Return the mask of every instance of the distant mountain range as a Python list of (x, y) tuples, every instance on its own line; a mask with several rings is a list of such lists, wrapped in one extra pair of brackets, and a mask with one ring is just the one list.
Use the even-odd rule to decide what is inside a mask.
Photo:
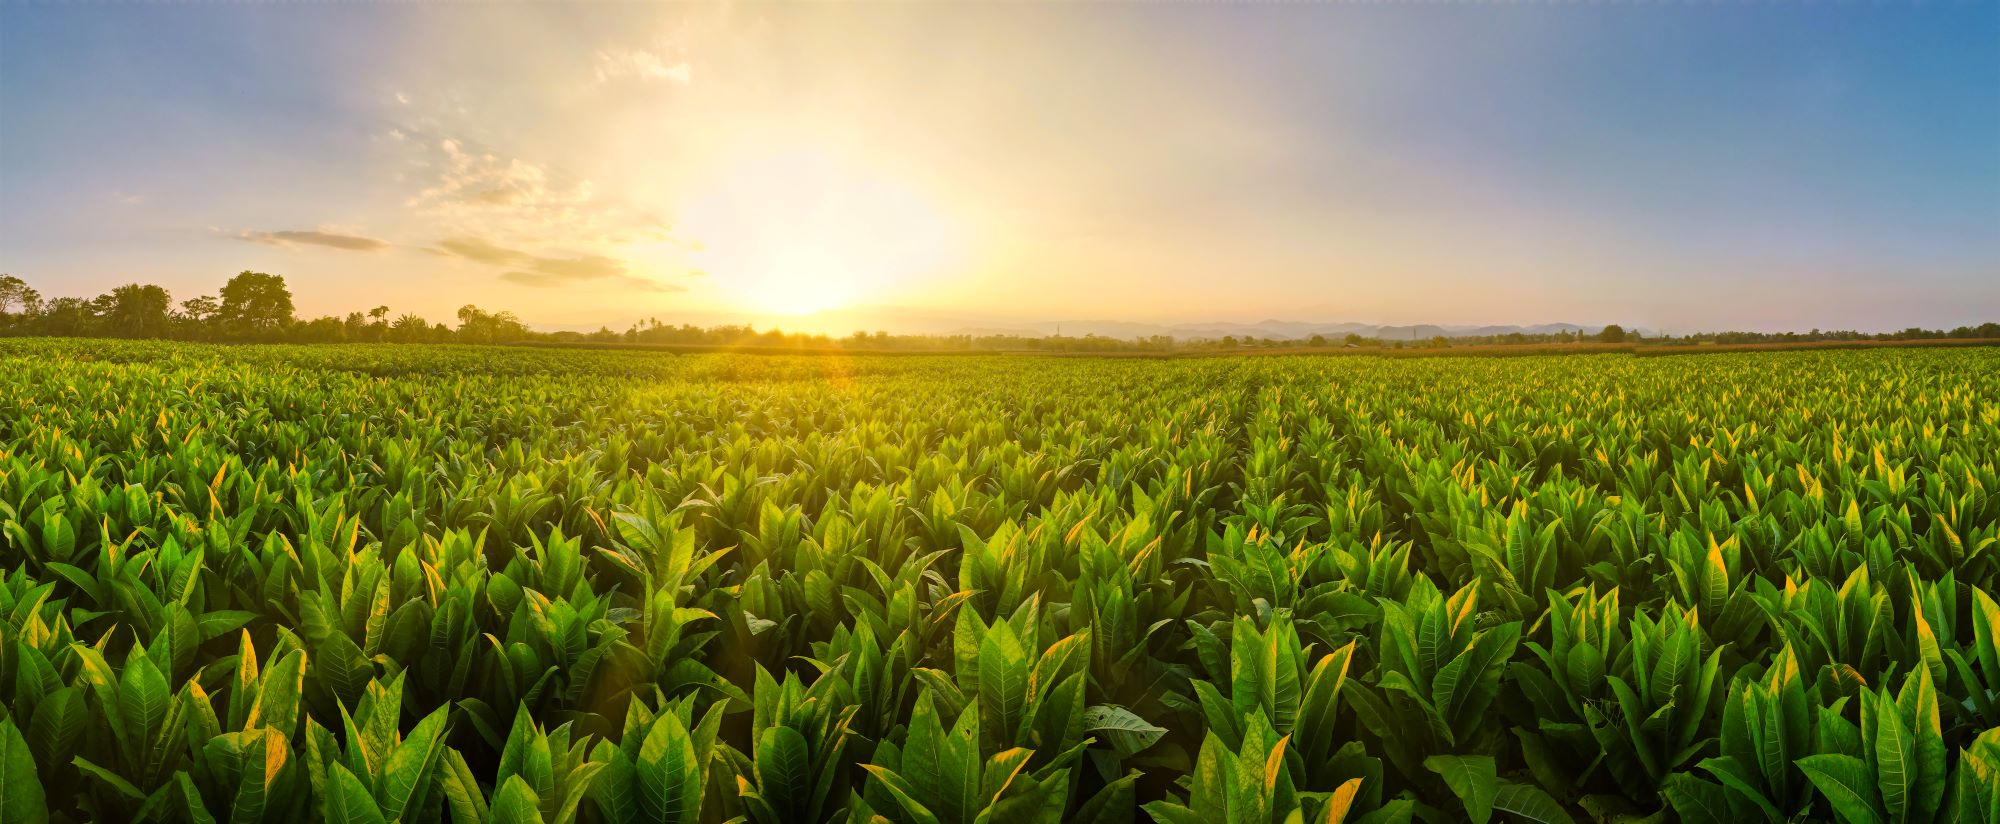
[[(1153, 324), (1107, 321), (1065, 321), (1058, 324), (1062, 334), (1076, 336), (1089, 334), (1121, 338), (1169, 335), (1179, 338), (1253, 337), (1286, 340), (1304, 340), (1316, 335), (1337, 339), (1350, 334), (1385, 340), (1425, 340), (1436, 336), (1457, 337), (1506, 335), (1511, 333), (1532, 334), (1554, 334), (1565, 331), (1595, 334), (1603, 327), (1566, 323), (1527, 325), (1437, 325), (1433, 324), (1387, 325), (1352, 322), (1315, 322), (1269, 319), (1252, 323), (1230, 322), (1206, 322), (1171, 324)], [(1042, 334), (1052, 334), (1057, 330), (1046, 324), (1036, 324), (1036, 331)]]
[[(1559, 323), (1524, 325), (1450, 325), (1428, 324), (1397, 325), (1328, 321), (1324, 322), (1269, 319), (1253, 322), (1202, 321), (1192, 322), (1147, 322), (1077, 319), (1027, 321), (964, 313), (938, 312), (891, 306), (849, 307), (796, 317), (768, 318), (719, 314), (661, 318), (672, 323), (686, 322), (701, 326), (750, 323), (761, 329), (776, 328), (841, 336), (860, 330), (885, 330), (895, 334), (1048, 336), (1058, 334), (1075, 337), (1094, 335), (1128, 340), (1165, 334), (1180, 339), (1217, 339), (1228, 336), (1284, 340), (1306, 340), (1317, 334), (1334, 340), (1350, 334), (1390, 341), (1426, 340), (1436, 336), (1455, 337), (1499, 336), (1514, 333), (1537, 335), (1567, 331), (1595, 335), (1603, 325)], [(1632, 331), (1651, 336), (1653, 330), (1628, 328)]]
[[(1166, 335), (1181, 339), (1217, 339), (1227, 336), (1285, 340), (1306, 340), (1317, 334), (1335, 340), (1352, 333), (1367, 338), (1395, 341), (1427, 340), (1434, 337), (1480, 337), (1512, 334), (1541, 335), (1569, 332), (1595, 335), (1603, 326), (1566, 323), (1523, 325), (1437, 325), (1433, 324), (1389, 325), (1352, 322), (1315, 322), (1268, 319), (1252, 323), (1234, 322), (1204, 322), (1161, 324), (1114, 321), (1068, 321), (984, 327), (963, 327), (951, 330), (949, 334), (1044, 336), (1059, 333), (1068, 336), (1092, 335), (1124, 339)], [(1635, 330), (1646, 335), (1648, 330)]]

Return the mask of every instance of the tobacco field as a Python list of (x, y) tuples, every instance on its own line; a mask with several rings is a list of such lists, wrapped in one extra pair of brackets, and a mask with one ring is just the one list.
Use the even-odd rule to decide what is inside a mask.
[(2000, 350), (1986, 348), (1489, 358), (1229, 357), (1148, 360), (1004, 356), (778, 356), (444, 346), (252, 346), (0, 339), (0, 821), (546, 824), (1164, 822), (2000, 822)]

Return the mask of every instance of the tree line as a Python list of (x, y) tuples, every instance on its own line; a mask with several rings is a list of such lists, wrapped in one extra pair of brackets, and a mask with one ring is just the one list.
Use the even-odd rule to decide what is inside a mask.
[(228, 280), (216, 294), (199, 296), (175, 303), (164, 286), (130, 283), (93, 298), (69, 297), (45, 298), (18, 277), (0, 274), (0, 332), (17, 335), (180, 339), (187, 340), (259, 342), (432, 342), (504, 335), (513, 326), (525, 332), (527, 328), (509, 314), (490, 315), (470, 305), (460, 310), (461, 328), (456, 330), (407, 312), (392, 319), (387, 305), (369, 311), (307, 319), (297, 317), (291, 293), (282, 276), (244, 270)]
[(620, 332), (605, 326), (594, 332), (532, 330), (510, 311), (489, 312), (471, 304), (458, 309), (455, 328), (408, 312), (393, 315), (389, 306), (308, 319), (297, 316), (291, 293), (282, 276), (244, 270), (227, 281), (216, 293), (174, 302), (167, 289), (154, 284), (125, 284), (95, 298), (67, 297), (46, 298), (19, 277), (0, 274), (0, 334), (81, 337), (156, 338), (218, 342), (367, 343), (554, 343), (780, 349), (975, 350), (1117, 353), (1305, 347), (1445, 348), (1472, 345), (1537, 345), (1582, 343), (1717, 344), (1954, 339), (2000, 339), (2000, 322), (1938, 330), (1913, 328), (1891, 333), (1813, 330), (1803, 333), (1719, 332), (1641, 337), (1613, 323), (1596, 333), (1570, 332), (1439, 338), (1417, 341), (1384, 340), (1349, 334), (1337, 341), (1316, 334), (1307, 339), (1236, 337), (1177, 339), (1166, 334), (1127, 339), (1099, 336), (1031, 336), (1002, 334), (908, 335), (861, 331), (842, 337), (756, 329), (749, 325), (696, 326), (645, 319)]
[(594, 332), (532, 330), (510, 311), (491, 312), (469, 304), (456, 311), (457, 326), (435, 323), (415, 313), (394, 314), (386, 305), (338, 316), (298, 318), (291, 292), (282, 276), (244, 270), (227, 281), (217, 293), (175, 302), (166, 288), (151, 284), (126, 284), (94, 298), (68, 297), (46, 298), (19, 277), (0, 274), (0, 335), (145, 338), (224, 342), (361, 343), (556, 343), (814, 349), (1057, 349), (1086, 351), (1170, 346), (1172, 341), (1120, 341), (1110, 338), (1035, 338), (1000, 335), (893, 335), (885, 331), (858, 331), (846, 338), (756, 329), (749, 325), (696, 326), (665, 324), (655, 318), (639, 321), (620, 333), (605, 326)]

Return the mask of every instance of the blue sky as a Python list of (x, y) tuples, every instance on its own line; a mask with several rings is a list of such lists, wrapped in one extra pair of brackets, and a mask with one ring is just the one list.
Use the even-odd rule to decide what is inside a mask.
[(94, 294), (128, 281), (162, 283), (182, 299), (209, 292), (242, 268), (285, 274), (306, 313), (338, 313), (385, 304), (442, 319), (468, 301), (548, 326), (751, 317), (811, 326), (811, 311), (889, 307), (982, 319), (1297, 320), (1472, 323), (1617, 322), (1673, 329), (1945, 326), (2000, 319), (2000, 4), (1964, 3), (1852, 5), (1184, 5), (838, 4), (798, 7), (607, 4), (0, 6), (0, 267), (51, 294)]

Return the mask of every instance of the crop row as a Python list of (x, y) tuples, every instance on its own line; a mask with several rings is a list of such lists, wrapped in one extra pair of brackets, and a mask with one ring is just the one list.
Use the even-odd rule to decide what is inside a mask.
[(1407, 821), (2000, 821), (2000, 351), (1989, 349), (1427, 360), (1285, 358), (1146, 361), (1021, 358), (794, 358), (429, 347), (208, 347), (183, 344), (0, 340), (0, 821), (658, 822)]

